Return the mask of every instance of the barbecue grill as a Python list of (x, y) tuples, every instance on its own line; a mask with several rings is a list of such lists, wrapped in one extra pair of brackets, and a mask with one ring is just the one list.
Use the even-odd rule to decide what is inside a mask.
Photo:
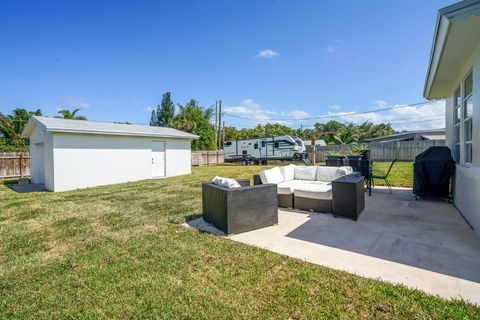
[(451, 151), (448, 147), (443, 146), (439, 147), (431, 147), (416, 156), (414, 166), (414, 179), (413, 192), (416, 196), (417, 201), (421, 197), (430, 197), (447, 198), (451, 203), (452, 199), (450, 189), (450, 180), (455, 170), (455, 162), (451, 155)]

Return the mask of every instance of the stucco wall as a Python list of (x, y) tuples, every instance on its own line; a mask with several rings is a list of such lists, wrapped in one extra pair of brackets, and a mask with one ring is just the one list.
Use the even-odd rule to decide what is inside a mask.
[(54, 173), (54, 186), (53, 191), (61, 191), (147, 179), (152, 178), (151, 141), (166, 141), (166, 177), (191, 173), (190, 156), (190, 141), (183, 139), (157, 139), (138, 137), (97, 135), (85, 134), (75, 134), (55, 133), (53, 137)]
[(184, 140), (179, 139), (171, 140), (166, 139), (166, 177), (174, 176), (186, 174), (191, 174), (191, 144), (190, 140), (182, 139)]
[(40, 183), (45, 185), (48, 190), (54, 190), (53, 171), (53, 138), (52, 134), (45, 131), (43, 127), (37, 125), (32, 133), (30, 140), (30, 153), (31, 157), (30, 162), (31, 178), (33, 183)]
[[(467, 74), (473, 68), (473, 137), (472, 141), (473, 145), (473, 157), (472, 166), (464, 166), (464, 151), (461, 149), (460, 163), (456, 167), (454, 190), (455, 205), (480, 236), (480, 138), (480, 47), (465, 65), (464, 71), (459, 78), (457, 85)], [(454, 129), (453, 92), (452, 96), (447, 99), (446, 104), (446, 145), (453, 149), (454, 145)], [(461, 132), (461, 141), (463, 141), (463, 136), (464, 132)]]

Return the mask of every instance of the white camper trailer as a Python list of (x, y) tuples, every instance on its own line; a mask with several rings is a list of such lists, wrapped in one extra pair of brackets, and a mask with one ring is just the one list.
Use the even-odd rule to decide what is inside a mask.
[(241, 162), (245, 165), (250, 164), (258, 164), (261, 162), (265, 164), (268, 160), (289, 160), (309, 162), (308, 156), (305, 152), (305, 146), (302, 140), (295, 136), (285, 135), (287, 136), (281, 136), (240, 140), (224, 141), (224, 152), (225, 162)]

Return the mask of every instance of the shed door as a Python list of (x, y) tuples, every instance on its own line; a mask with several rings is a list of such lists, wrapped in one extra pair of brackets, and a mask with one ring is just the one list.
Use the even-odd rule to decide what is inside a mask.
[(32, 162), (31, 167), (32, 172), (31, 173), (32, 182), (35, 183), (45, 184), (45, 169), (44, 146), (44, 142), (40, 143), (33, 143), (33, 152), (31, 155), (32, 158), (31, 161)]
[(157, 141), (152, 141), (151, 147), (152, 151), (152, 177), (156, 178), (157, 177), (165, 177), (165, 142)]

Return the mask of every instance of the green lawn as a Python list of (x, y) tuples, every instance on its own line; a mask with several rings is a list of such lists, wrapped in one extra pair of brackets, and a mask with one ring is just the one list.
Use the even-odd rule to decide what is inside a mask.
[[(388, 177), (389, 182), (394, 186), (400, 187), (404, 187), (413, 188), (413, 162), (396, 162), (393, 167)], [(386, 173), (391, 163), (389, 162), (374, 162), (374, 174), (378, 169)], [(375, 180), (375, 185), (384, 185), (384, 180)]]
[(233, 177), (250, 177), (261, 167), (217, 166), (205, 168), (195, 168), (192, 175), (165, 179), (153, 180), (61, 193), (17, 194), (0, 183), (0, 318), (57, 319), (132, 318), (295, 319), (304, 318), (351, 319), (356, 318), (399, 319), (480, 319), (480, 309), (460, 300), (448, 301), (400, 286), (364, 278), (286, 257), (181, 226), (185, 220), (200, 216), (201, 208), (201, 182), (218, 175)]

